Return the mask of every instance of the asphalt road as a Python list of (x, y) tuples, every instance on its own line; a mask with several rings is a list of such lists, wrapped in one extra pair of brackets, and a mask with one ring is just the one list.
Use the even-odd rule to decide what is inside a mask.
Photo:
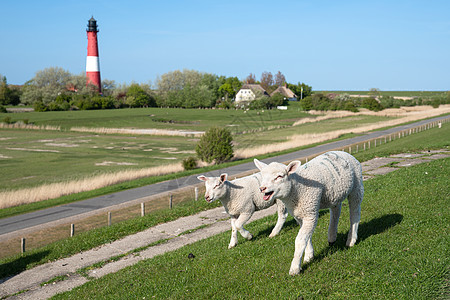
[[(55, 207), (2, 219), (0, 219), (0, 237), (5, 234), (43, 224), (75, 216), (102, 209), (162, 193), (165, 193), (198, 184), (197, 174), (185, 177), (142, 187), (102, 196)], [(356, 137), (325, 144), (311, 148), (290, 153), (266, 159), (262, 162), (269, 163), (273, 161), (284, 162), (314, 155), (331, 150), (338, 149), (343, 149), (353, 144), (362, 142), (429, 123), (434, 122), (448, 118), (448, 115), (431, 119), (416, 122), (406, 125), (399, 126), (385, 130), (370, 133)], [(227, 173), (231, 178), (236, 175), (256, 169), (252, 161), (250, 162), (206, 173), (205, 175), (212, 176), (218, 176), (222, 173)]]

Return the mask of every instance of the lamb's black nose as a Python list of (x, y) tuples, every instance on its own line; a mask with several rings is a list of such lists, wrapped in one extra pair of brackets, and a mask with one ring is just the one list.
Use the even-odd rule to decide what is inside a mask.
[(261, 192), (264, 192), (266, 189), (266, 187), (261, 187), (259, 188)]

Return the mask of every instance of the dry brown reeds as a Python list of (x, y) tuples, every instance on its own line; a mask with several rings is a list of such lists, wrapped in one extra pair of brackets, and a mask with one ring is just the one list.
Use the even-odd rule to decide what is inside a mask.
[[(450, 113), (450, 105), (442, 105), (437, 109), (431, 108), (431, 106), (424, 107), (420, 110), (405, 111), (404, 116), (393, 120), (384, 121), (358, 127), (333, 131), (324, 133), (318, 133), (300, 134), (287, 137), (286, 141), (280, 143), (260, 146), (252, 148), (238, 149), (235, 152), (235, 157), (239, 159), (243, 159), (259, 155), (276, 152), (326, 141), (331, 139), (335, 139), (344, 134), (351, 133), (361, 133), (385, 127), (393, 126), (408, 122), (409, 122), (432, 117), (447, 113)], [(332, 113), (328, 119), (333, 118), (339, 118), (346, 114)], [(379, 112), (379, 115), (386, 114), (393, 114), (398, 112), (390, 111), (392, 112)], [(313, 122), (318, 122), (313, 118), (308, 118)], [(325, 120), (327, 116), (326, 116), (321, 120)], [(356, 115), (353, 112), (349, 114)], [(370, 112), (376, 114), (378, 113)]]
[(57, 131), (61, 130), (60, 126), (44, 125), (42, 125), (26, 124), (22, 122), (18, 122), (14, 123), (10, 123), (12, 124), (4, 123), (0, 123), (0, 129), (20, 129), (39, 130), (46, 130)]
[(155, 167), (136, 170), (127, 170), (114, 173), (108, 173), (75, 181), (49, 184), (36, 187), (18, 190), (0, 192), (0, 209), (44, 200), (57, 198), (62, 196), (96, 189), (126, 181), (152, 176), (156, 176), (161, 175), (179, 172), (183, 170), (181, 163), (176, 163)]

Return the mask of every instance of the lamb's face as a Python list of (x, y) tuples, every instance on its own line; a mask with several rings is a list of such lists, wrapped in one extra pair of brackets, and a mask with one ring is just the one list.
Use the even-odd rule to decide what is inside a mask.
[(300, 165), (300, 161), (293, 161), (287, 166), (283, 164), (274, 162), (268, 165), (261, 162), (255, 158), (255, 164), (261, 172), (262, 177), (260, 189), (263, 194), (263, 198), (265, 201), (269, 201), (274, 198), (283, 199), (287, 197), (291, 189), (291, 182), (289, 178), (289, 174), (293, 173), (298, 167)]
[(205, 182), (205, 189), (206, 187), (205, 196), (205, 200), (209, 203), (221, 198), (226, 194), (227, 188), (225, 184), (224, 184), (227, 179), (227, 174), (225, 173), (226, 174), (222, 174), (218, 177), (207, 177), (203, 175), (196, 177), (200, 180)]

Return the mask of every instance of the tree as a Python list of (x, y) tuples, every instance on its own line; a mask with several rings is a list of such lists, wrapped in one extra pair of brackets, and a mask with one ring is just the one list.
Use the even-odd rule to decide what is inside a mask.
[(4, 76), (3, 77), (0, 73), (0, 105), (18, 105), (20, 102), (20, 93), (19, 89), (15, 88), (10, 88), (10, 87), (7, 82), (7, 78)]
[(261, 86), (270, 94), (269, 90), (270, 90), (274, 83), (273, 78), (273, 76), (271, 72), (264, 71), (261, 75), (261, 80), (260, 78)]
[(239, 90), (240, 90), (242, 86), (242, 82), (236, 77), (229, 77), (227, 78), (226, 78), (223, 84), (218, 88), (220, 98), (224, 97), (226, 101), (229, 98), (234, 98)]
[(55, 100), (58, 95), (65, 92), (67, 90), (67, 86), (71, 79), (72, 75), (67, 71), (61, 68), (57, 67), (52, 67), (36, 72), (36, 73), (34, 78), (25, 84), (26, 88), (24, 88), (22, 96), (21, 101), (26, 104), (32, 104), (36, 101), (42, 101), (45, 105)]
[(195, 150), (199, 158), (203, 161), (210, 163), (214, 161), (216, 165), (231, 159), (234, 155), (233, 152), (232, 137), (230, 132), (226, 128), (212, 127), (203, 135), (197, 145)]
[(279, 70), (275, 76), (275, 84), (277, 87), (282, 86), (286, 83), (286, 79), (284, 75), (283, 75)]
[(126, 103), (131, 107), (141, 107), (156, 106), (156, 103), (154, 99), (148, 94), (145, 91), (142, 87), (137, 84), (132, 84), (128, 89), (127, 93), (126, 94)]
[(183, 107), (187, 108), (202, 107), (212, 107), (220, 96), (219, 87), (220, 89), (220, 79), (217, 75), (190, 70), (185, 70), (181, 71), (178, 70), (164, 74), (156, 79), (156, 84), (158, 91), (158, 105), (170, 107)]
[(300, 83), (300, 82), (296, 84), (297, 85), (288, 83), (286, 86), (296, 94), (298, 99), (305, 98), (312, 95), (312, 87), (305, 84), (306, 83)]
[(245, 83), (250, 84), (255, 84), (256, 82), (256, 78), (254, 74), (250, 73), (246, 78), (244, 81)]
[(371, 96), (375, 97), (375, 98), (380, 96), (381, 94), (380, 89), (376, 88), (372, 88), (370, 89), (368, 94)]

